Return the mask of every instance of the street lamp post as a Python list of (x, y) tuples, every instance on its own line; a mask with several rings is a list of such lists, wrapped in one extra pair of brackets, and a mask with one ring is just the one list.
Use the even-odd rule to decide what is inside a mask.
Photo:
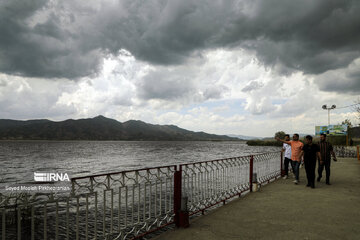
[(331, 107), (327, 107), (327, 105), (323, 105), (322, 108), (322, 109), (327, 110), (328, 110), (328, 125), (330, 125), (330, 110), (332, 110), (336, 108), (336, 105), (332, 105)]

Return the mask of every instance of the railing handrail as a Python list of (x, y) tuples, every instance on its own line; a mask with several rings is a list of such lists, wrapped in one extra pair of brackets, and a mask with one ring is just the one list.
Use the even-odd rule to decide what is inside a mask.
[(178, 164), (167, 165), (154, 167), (137, 169), (131, 169), (122, 171), (105, 173), (101, 173), (97, 174), (74, 177), (70, 179), (71, 181), (81, 179), (95, 177), (105, 176), (109, 175), (122, 174), (131, 172), (136, 171), (142, 171), (163, 168), (175, 167), (175, 171), (177, 168), (177, 166), (185, 166), (193, 164), (198, 164), (214, 162), (227, 160), (241, 158), (245, 158), (253, 156), (259, 156), (271, 153), (277, 153), (280, 151), (273, 151), (271, 152), (266, 152), (253, 154), (241, 156), (231, 157), (219, 159), (210, 160), (193, 162)]
[(101, 174), (89, 175), (82, 176), (76, 177), (69, 179), (72, 181), (80, 179), (89, 178), (104, 176), (111, 175), (122, 174), (131, 172), (140, 171), (150, 170), (162, 168), (169, 168), (174, 167), (175, 171), (177, 169), (177, 165), (173, 164), (175, 165), (169, 165), (154, 167), (147, 168), (135, 169), (126, 170), (117, 172), (113, 172)]
[(185, 166), (195, 164), (210, 163), (214, 162), (227, 160), (241, 158), (250, 158), (252, 156), (260, 156), (265, 155), (271, 153), (277, 153), (282, 151), (271, 151), (273, 152), (268, 152), (253, 154), (241, 156), (225, 158), (221, 159), (209, 160), (205, 161), (191, 162), (187, 163), (179, 164), (179, 166)]

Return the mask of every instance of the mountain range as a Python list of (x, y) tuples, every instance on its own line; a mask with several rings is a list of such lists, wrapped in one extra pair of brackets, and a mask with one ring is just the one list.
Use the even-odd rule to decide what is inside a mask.
[(122, 123), (116, 120), (104, 117), (100, 115), (94, 118), (82, 119), (75, 120), (71, 119), (57, 122), (45, 119), (21, 121), (21, 120), (0, 119), (0, 140), (148, 140), (152, 141), (163, 140), (204, 140), (210, 140), (214, 141), (223, 140), (240, 140), (231, 136), (210, 134), (203, 132), (195, 132), (183, 129), (173, 125), (155, 125), (136, 120), (130, 120)]

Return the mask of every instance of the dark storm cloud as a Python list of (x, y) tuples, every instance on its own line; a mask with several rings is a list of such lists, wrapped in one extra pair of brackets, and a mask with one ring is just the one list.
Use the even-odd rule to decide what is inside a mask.
[(346, 66), (360, 55), (360, 30), (360, 18), (358, 13), (360, 9), (360, 1), (291, 1), (281, 0), (267, 1), (259, 1), (254, 14), (256, 17), (251, 20), (249, 24), (253, 26), (249, 31), (251, 36), (257, 36), (244, 43), (247, 48), (255, 50), (259, 58), (267, 65), (272, 65), (279, 62), (289, 68), (315, 74)]
[(360, 60), (355, 61), (357, 62), (351, 64), (348, 68), (340, 69), (335, 71), (333, 70), (320, 75), (315, 79), (315, 83), (318, 85), (320, 90), (325, 91), (333, 92), (350, 93), (355, 95), (359, 95), (360, 91)]
[[(318, 74), (331, 70), (345, 67), (360, 55), (360, 1), (338, 0), (261, 0), (253, 1), (217, 0), (139, 1), (130, 0), (118, 1), (59, 1), (46, 5), (45, 0), (20, 1), (5, 0), (1, 2), (0, 71), (10, 74), (44, 77), (58, 77), (73, 78), (95, 74), (98, 70), (102, 57), (109, 53), (117, 55), (120, 49), (126, 49), (138, 59), (155, 64), (167, 65), (184, 63), (189, 57), (199, 54), (203, 50), (221, 47), (229, 48), (240, 47), (254, 51), (262, 63), (268, 66), (280, 65), (284, 71), (300, 71), (311, 74)], [(27, 21), (39, 12), (50, 12), (43, 20), (32, 26)]]
[[(201, 82), (197, 73), (183, 67), (169, 68), (160, 67), (155, 70), (149, 72), (142, 78), (135, 82), (137, 95), (140, 99), (147, 100), (153, 99), (189, 101), (205, 101), (211, 99), (218, 99), (222, 97), (231, 90), (227, 87), (220, 84), (205, 82)], [(198, 79), (199, 81), (193, 80)]]
[(64, 29), (60, 21), (60, 15), (52, 14), (46, 21), (31, 27), (28, 21), (33, 15), (47, 7), (47, 1), (43, 0), (31, 0), (27, 1), (15, 0), (5, 0), (0, 2), (0, 71), (4, 73), (23, 76), (54, 78), (73, 78), (90, 75), (96, 73), (98, 69), (101, 54), (96, 48), (81, 49), (83, 39), (79, 39), (76, 35)]
[(151, 71), (143, 78), (137, 83), (138, 95), (141, 99), (147, 100), (152, 99), (159, 99), (172, 100), (176, 99), (183, 98), (192, 94), (196, 94), (196, 91), (190, 79), (179, 74), (175, 74), (171, 71), (167, 70), (161, 71)]

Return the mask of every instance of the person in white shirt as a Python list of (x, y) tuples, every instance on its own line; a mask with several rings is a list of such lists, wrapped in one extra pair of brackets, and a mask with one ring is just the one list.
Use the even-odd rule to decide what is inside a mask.
[[(284, 179), (288, 179), (289, 163), (291, 163), (291, 145), (284, 143), (283, 142), (283, 147), (282, 151), (284, 152), (284, 168), (285, 174), (283, 178)], [(286, 134), (285, 137), (285, 141), (290, 141), (290, 138), (289, 134)]]

